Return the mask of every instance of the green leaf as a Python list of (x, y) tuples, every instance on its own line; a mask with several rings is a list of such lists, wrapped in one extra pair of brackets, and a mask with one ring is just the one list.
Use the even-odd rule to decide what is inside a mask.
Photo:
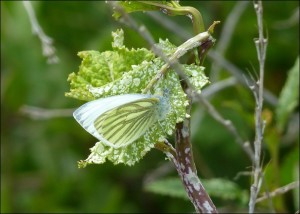
[[(299, 141), (290, 152), (286, 154), (283, 158), (282, 163), (280, 167), (280, 185), (283, 186), (295, 181), (299, 180)], [(299, 198), (299, 188), (296, 188), (292, 190), (294, 196), (295, 206), (295, 210), (299, 210), (299, 202), (298, 204)]]
[[(241, 205), (245, 205), (248, 200), (248, 196), (247, 191), (242, 190), (233, 182), (229, 180), (220, 178), (214, 178), (216, 179), (202, 180), (203, 186), (204, 186), (208, 194), (213, 197), (217, 197), (226, 200), (235, 200), (241, 203)], [(167, 178), (163, 179), (150, 182), (145, 185), (145, 189), (150, 192), (163, 195), (185, 199), (189, 199), (188, 198), (187, 194), (183, 187), (183, 185), (179, 178)]]
[(214, 178), (216, 179), (205, 180), (203, 181), (203, 185), (207, 191), (210, 196), (214, 197), (218, 197), (224, 200), (235, 200), (239, 202), (244, 205), (246, 205), (248, 201), (248, 192), (239, 188), (239, 186), (235, 183), (229, 180), (220, 178)]
[[(157, 57), (150, 51), (144, 48), (138, 49), (129, 49), (123, 46), (123, 30), (118, 30), (113, 33), (112, 51), (99, 52), (97, 51), (83, 51), (78, 54), (83, 59), (77, 74), (73, 73), (68, 77), (71, 87), (70, 92), (66, 93), (66, 96), (87, 101), (106, 97), (124, 94), (134, 94), (141, 93), (155, 77), (166, 62)], [(170, 104), (170, 109), (165, 119), (156, 123), (146, 131), (144, 135), (134, 142), (125, 147), (117, 148), (112, 148), (106, 145), (101, 142), (97, 142), (91, 149), (91, 153), (87, 159), (79, 162), (79, 167), (84, 167), (88, 164), (99, 164), (104, 163), (107, 159), (116, 164), (122, 163), (128, 165), (132, 165), (139, 161), (156, 143), (164, 140), (168, 135), (172, 135), (174, 131), (176, 123), (183, 121), (186, 117), (190, 117), (186, 113), (186, 107), (188, 103), (186, 95), (182, 89), (179, 78), (175, 71), (169, 69), (167, 73), (154, 84), (149, 93), (155, 95), (163, 95), (165, 91), (169, 91), (167, 97)], [(182, 65), (184, 71), (197, 91), (200, 92), (202, 87), (209, 82), (204, 73), (204, 67), (193, 65)], [(176, 51), (176, 47), (168, 41), (159, 40), (161, 41), (157, 44), (168, 57)]]
[[(169, 71), (162, 80), (157, 83), (152, 91), (152, 94), (161, 94), (166, 89), (172, 89), (168, 95), (169, 102), (171, 107), (166, 119), (157, 123), (146, 132), (143, 136), (133, 143), (127, 146), (116, 149), (106, 146), (100, 142), (95, 145), (91, 150), (91, 155), (83, 162), (79, 165), (85, 166), (84, 162), (88, 164), (95, 163), (99, 164), (105, 162), (106, 158), (113, 162), (115, 164), (123, 163), (129, 165), (133, 165), (143, 157), (150, 149), (154, 147), (155, 143), (161, 141), (165, 138), (166, 133), (170, 135), (173, 134), (176, 123), (183, 120), (186, 115), (186, 107), (188, 104), (186, 97), (180, 86), (180, 82), (175, 72)], [(164, 63), (161, 59), (156, 58), (150, 62), (145, 61), (139, 65), (133, 66), (131, 71), (124, 73), (122, 77), (101, 87), (93, 87), (91, 86), (87, 89), (92, 93), (95, 98), (112, 96), (121, 94), (140, 93), (146, 87), (148, 83), (156, 74)]]
[(163, 195), (180, 198), (187, 200), (188, 200), (187, 192), (185, 191), (182, 182), (179, 180), (181, 179), (174, 177), (176, 178), (167, 178), (150, 182), (145, 185), (145, 190), (150, 192)]
[(298, 104), (299, 100), (299, 57), (298, 57), (294, 65), (289, 71), (287, 80), (281, 92), (278, 103), (276, 111), (277, 124), (280, 131), (282, 131), (283, 130), (285, 126), (289, 116), (294, 109)]
[(113, 39), (112, 45), (114, 50), (110, 51), (101, 52), (90, 50), (92, 51), (82, 51), (77, 54), (82, 60), (79, 70), (78, 74), (72, 73), (68, 76), (68, 81), (70, 81), (71, 88), (69, 92), (65, 94), (65, 96), (87, 101), (93, 100), (96, 98), (89, 92), (88, 87), (93, 86), (93, 87), (102, 86), (108, 83), (120, 78), (126, 72), (132, 69), (132, 66), (142, 63), (144, 60), (149, 61), (154, 59), (154, 54), (150, 51), (144, 48), (134, 49), (130, 50), (123, 45), (123, 30), (118, 30), (112, 33)]

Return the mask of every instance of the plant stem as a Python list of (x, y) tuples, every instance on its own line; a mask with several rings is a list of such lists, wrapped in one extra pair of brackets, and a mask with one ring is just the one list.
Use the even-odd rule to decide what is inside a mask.
[[(218, 212), (215, 206), (207, 193), (204, 188), (200, 180), (197, 175), (196, 167), (194, 162), (192, 146), (190, 138), (190, 118), (186, 118), (183, 122), (176, 124), (176, 132), (175, 136), (176, 142), (176, 149), (178, 165), (176, 168), (179, 174), (190, 199), (194, 206), (197, 212), (202, 213), (216, 213)], [(191, 106), (192, 100), (191, 96), (188, 96), (190, 104), (187, 108), (187, 114), (191, 114)], [(188, 89), (187, 84), (183, 81), (182, 86), (188, 95)]]
[(259, 202), (263, 201), (264, 200), (269, 198), (270, 197), (274, 197), (287, 192), (290, 190), (294, 189), (299, 188), (299, 181), (296, 181), (292, 182), (282, 187), (276, 189), (268, 194), (265, 194), (259, 198), (256, 199), (256, 203)]
[[(174, 1), (170, 1), (170, 6), (158, 2), (152, 1), (139, 1), (139, 2), (157, 7), (159, 10), (166, 14), (171, 16), (180, 15), (184, 15), (188, 16), (191, 20), (193, 25), (194, 35), (196, 35), (200, 33), (205, 31), (205, 27), (203, 21), (201, 13), (195, 8), (188, 6), (181, 6), (178, 2)], [(202, 46), (198, 46), (197, 50), (198, 54), (194, 56), (203, 56), (200, 58), (195, 60), (198, 65), (202, 65), (204, 61), (206, 55), (207, 49), (203, 51)]]
[(20, 113), (26, 115), (30, 118), (38, 120), (49, 119), (50, 119), (58, 117), (70, 117), (74, 111), (76, 109), (47, 109), (33, 106), (23, 105), (19, 110)]
[(33, 34), (36, 34), (40, 40), (42, 44), (43, 55), (46, 57), (47, 57), (49, 65), (50, 64), (54, 64), (58, 63), (59, 59), (55, 52), (56, 52), (55, 48), (53, 45), (53, 39), (46, 35), (43, 30), (41, 26), (39, 24), (36, 17), (34, 10), (30, 1), (23, 1), (23, 4), (29, 17), (32, 28)]
[(253, 213), (255, 210), (255, 205), (258, 193), (259, 193), (262, 181), (262, 177), (261, 160), (260, 161), (261, 153), (261, 146), (263, 138), (264, 122), (262, 119), (263, 97), (264, 70), (266, 50), (267, 44), (267, 39), (264, 38), (263, 31), (263, 10), (262, 1), (254, 1), (254, 8), (256, 12), (257, 17), (258, 25), (259, 38), (254, 40), (255, 42), (258, 57), (259, 65), (259, 79), (257, 83), (258, 89), (253, 91), (256, 102), (255, 119), (255, 129), (254, 154), (254, 160), (253, 164), (254, 170), (254, 180), (250, 190), (249, 213)]

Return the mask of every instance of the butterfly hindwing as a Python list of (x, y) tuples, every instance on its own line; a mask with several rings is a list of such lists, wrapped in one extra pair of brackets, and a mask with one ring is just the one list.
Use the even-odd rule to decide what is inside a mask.
[(153, 124), (159, 120), (164, 119), (168, 111), (169, 107), (167, 100), (163, 97), (146, 94), (126, 94), (122, 95), (118, 95), (99, 99), (86, 103), (77, 109), (73, 114), (74, 117), (81, 126), (87, 131), (102, 142), (107, 145), (115, 148), (119, 148), (127, 145), (133, 142), (143, 135)]
[(109, 144), (116, 148), (128, 145), (137, 139), (146, 132), (148, 128), (158, 120), (157, 107), (160, 99), (153, 97), (151, 98), (142, 98), (138, 100), (124, 104), (108, 111), (100, 115), (94, 122), (95, 129), (96, 129), (100, 136), (101, 140), (105, 143)]
[(120, 95), (94, 100), (86, 103), (74, 111), (73, 115), (77, 122), (87, 131), (95, 137), (101, 141), (101, 137), (96, 129), (95, 130), (94, 123), (95, 119), (97, 118), (104, 113), (110, 110), (125, 104), (129, 102), (131, 102), (145, 98), (149, 98), (149, 95), (133, 94), (127, 94), (123, 95)]

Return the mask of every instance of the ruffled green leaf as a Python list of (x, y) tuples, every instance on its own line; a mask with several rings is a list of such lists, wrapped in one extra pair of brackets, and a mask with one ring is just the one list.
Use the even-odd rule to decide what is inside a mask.
[[(71, 87), (70, 92), (66, 93), (66, 96), (87, 101), (106, 97), (124, 94), (139, 94), (147, 87), (149, 83), (157, 74), (165, 63), (159, 58), (155, 58), (154, 54), (146, 49), (129, 49), (123, 46), (123, 31), (120, 30), (113, 33), (113, 50), (104, 52), (92, 51), (84, 51), (78, 54), (83, 59), (77, 74), (74, 73), (70, 74), (69, 79)], [(173, 135), (176, 123), (183, 121), (187, 117), (186, 110), (188, 103), (186, 95), (183, 91), (177, 73), (170, 69), (159, 81), (154, 84), (149, 93), (156, 95), (166, 96), (170, 105), (170, 109), (165, 119), (158, 122), (148, 129), (144, 135), (134, 142), (124, 147), (118, 148), (112, 148), (100, 142), (91, 148), (91, 153), (86, 160), (80, 161), (79, 166), (83, 167), (89, 164), (95, 163), (97, 164), (104, 163), (107, 159), (116, 164), (122, 163), (128, 165), (132, 165), (140, 160), (156, 143), (164, 140), (169, 135)], [(208, 79), (204, 74), (204, 67), (193, 65), (183, 65), (184, 71), (198, 92), (203, 86), (208, 83)], [(159, 46), (167, 56), (171, 56), (176, 50), (176, 47), (168, 41), (160, 40)]]
[[(166, 133), (170, 135), (173, 134), (176, 123), (182, 121), (186, 115), (186, 107), (188, 104), (185, 93), (181, 90), (180, 82), (175, 72), (169, 72), (167, 73), (166, 77), (157, 83), (152, 90), (152, 94), (163, 95), (164, 91), (171, 88), (172, 90), (168, 92), (167, 96), (171, 107), (166, 119), (157, 123), (148, 130), (143, 136), (133, 143), (127, 146), (116, 149), (108, 147), (101, 143), (94, 146), (91, 150), (92, 153), (86, 161), (88, 163), (103, 163), (106, 157), (115, 164), (122, 163), (129, 165), (132, 165), (140, 159), (152, 148), (153, 148), (156, 142), (163, 141), (166, 137)], [(148, 83), (156, 74), (164, 63), (160, 59), (156, 59), (150, 62), (144, 62), (140, 65), (132, 66), (132, 70), (126, 73), (119, 79), (113, 82), (107, 84), (102, 87), (94, 87), (90, 86), (89, 89), (90, 92), (95, 98), (112, 96), (122, 94), (140, 93), (146, 87)], [(104, 149), (107, 152), (103, 152)]]
[(144, 60), (149, 61), (154, 59), (154, 54), (150, 51), (144, 48), (134, 49), (130, 50), (123, 45), (123, 30), (118, 30), (112, 33), (114, 39), (112, 43), (113, 49), (112, 51), (98, 52), (100, 51), (82, 51), (77, 54), (82, 60), (79, 70), (78, 74), (71, 73), (68, 78), (71, 87), (70, 92), (66, 93), (65, 96), (87, 101), (94, 100), (95, 98), (88, 90), (88, 86), (95, 86), (93, 87), (101, 86), (120, 78), (125, 73), (130, 70), (132, 65), (141, 64)]

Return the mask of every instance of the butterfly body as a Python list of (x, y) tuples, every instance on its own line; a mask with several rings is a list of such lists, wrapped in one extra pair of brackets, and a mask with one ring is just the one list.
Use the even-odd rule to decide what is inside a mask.
[(169, 108), (168, 103), (165, 97), (143, 94), (127, 94), (123, 95), (119, 95), (100, 99), (89, 102), (85, 104), (76, 110), (73, 115), (77, 122), (91, 134), (105, 144), (112, 147), (117, 148), (129, 145), (140, 137), (156, 122), (165, 118)]

